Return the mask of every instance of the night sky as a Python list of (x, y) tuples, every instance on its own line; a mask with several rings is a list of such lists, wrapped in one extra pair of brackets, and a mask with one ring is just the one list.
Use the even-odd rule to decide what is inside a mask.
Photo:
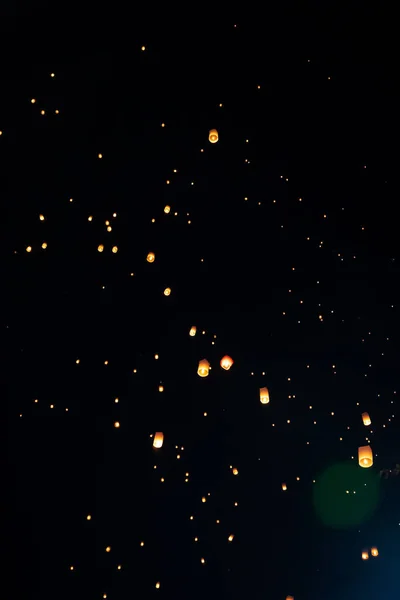
[[(4, 5), (0, 23), (0, 164), (2, 320), (0, 521), (2, 596), (11, 600), (125, 599), (340, 600), (398, 597), (398, 564), (400, 553), (400, 450), (397, 411), (399, 360), (400, 258), (398, 236), (398, 77), (391, 23), (395, 17), (357, 1), (342, 9), (330, 2), (260, 13), (247, 7), (220, 15), (203, 7), (129, 9), (113, 3), (90, 14), (71, 7), (40, 3), (35, 7)], [(371, 446), (374, 463), (367, 469), (359, 465), (359, 447)], [(198, 375), (199, 362), (205, 358), (211, 367), (206, 378)], [(153, 447), (156, 431), (163, 434), (162, 448)], [(268, 388), (269, 402), (260, 402), (260, 388)], [(220, 368), (225, 355), (234, 361), (229, 369)], [(216, 144), (208, 140), (212, 129), (219, 133)], [(368, 413), (371, 423), (365, 426), (361, 413)]]

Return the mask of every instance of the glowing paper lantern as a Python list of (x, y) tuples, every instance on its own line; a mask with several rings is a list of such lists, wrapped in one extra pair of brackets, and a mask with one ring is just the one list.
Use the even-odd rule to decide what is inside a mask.
[(234, 362), (232, 358), (226, 355), (221, 359), (220, 364), (220, 366), (225, 370), (229, 370)]
[(199, 362), (198, 368), (197, 372), (200, 377), (204, 377), (208, 376), (209, 372), (210, 365), (208, 361), (205, 359), (204, 359), (200, 361)]
[(372, 547), (374, 548), (371, 548), (371, 555), (374, 557), (378, 556), (379, 553), (377, 548), (376, 547)]
[(163, 442), (164, 436), (162, 432), (156, 432), (154, 436), (153, 445), (154, 448), (161, 448), (163, 444)]
[(154, 262), (155, 258), (155, 254), (153, 252), (149, 252), (151, 253), (148, 253), (147, 258), (147, 262), (151, 263)]
[(171, 293), (171, 288), (166, 288), (163, 293), (164, 293), (165, 296), (169, 296)]
[(167, 204), (164, 208), (164, 213), (168, 214), (169, 212), (170, 214), (170, 206), (168, 205)]
[(371, 420), (368, 413), (367, 412), (363, 412), (365, 413), (362, 413), (362, 417), (363, 423), (366, 427), (367, 426), (371, 425)]
[(286, 483), (282, 483), (282, 490), (285, 491), (287, 490), (287, 487)]
[(288, 595), (286, 598), (286, 600), (294, 600), (294, 596)]
[(197, 328), (195, 327), (197, 326), (192, 326), (189, 332), (189, 335), (193, 337), (196, 335)]
[(233, 475), (238, 475), (238, 470), (237, 468), (233, 468), (232, 473), (233, 471)]
[(367, 446), (359, 447), (358, 451), (359, 465), (360, 466), (364, 468), (368, 468), (372, 466), (373, 462), (373, 456), (371, 447), (369, 445)]
[(218, 133), (216, 129), (213, 129), (209, 131), (209, 140), (211, 143), (215, 143), (218, 141), (219, 137)]
[(104, 248), (104, 245), (102, 244), (101, 243), (98, 247), (98, 252), (103, 252)]
[(270, 400), (269, 396), (269, 392), (267, 387), (262, 387), (264, 388), (260, 388), (260, 402), (263, 404), (268, 404)]
[(369, 559), (369, 555), (368, 551), (362, 551), (362, 556), (361, 554), (362, 560), (367, 560)]

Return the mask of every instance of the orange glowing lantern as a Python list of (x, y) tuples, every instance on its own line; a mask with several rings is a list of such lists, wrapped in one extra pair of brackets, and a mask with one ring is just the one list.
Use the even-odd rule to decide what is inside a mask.
[(359, 447), (358, 451), (359, 465), (360, 466), (364, 468), (368, 468), (372, 466), (373, 462), (373, 456), (371, 447), (369, 445), (367, 446)]
[(260, 388), (260, 402), (263, 404), (268, 404), (270, 400), (269, 396), (269, 392), (267, 387), (262, 387), (264, 388)]
[(289, 594), (286, 598), (286, 600), (294, 600), (294, 596), (290, 595)]
[(362, 413), (362, 417), (363, 423), (366, 427), (367, 426), (371, 425), (371, 420), (368, 413), (367, 412), (363, 412), (365, 413)]
[(232, 358), (227, 355), (226, 355), (221, 359), (220, 364), (220, 366), (225, 370), (229, 370), (234, 362)]
[(154, 436), (153, 445), (154, 448), (161, 448), (163, 444), (164, 436), (162, 432), (156, 432)]
[(237, 468), (233, 468), (232, 473), (233, 471), (233, 475), (238, 475), (238, 470)]
[(202, 359), (204, 360), (199, 361), (199, 363), (197, 372), (200, 377), (207, 377), (209, 373), (210, 364), (209, 363), (206, 359)]
[(193, 337), (196, 335), (197, 328), (195, 327), (197, 326), (192, 326), (189, 332), (189, 335)]
[(286, 483), (282, 483), (282, 490), (285, 491), (287, 490), (287, 487)]
[(209, 131), (209, 140), (211, 143), (215, 143), (218, 142), (219, 137), (218, 133), (216, 129), (213, 129)]
[(367, 560), (369, 559), (369, 555), (368, 551), (364, 551), (366, 550), (362, 551), (362, 556), (361, 554), (362, 560)]
[(379, 553), (377, 548), (376, 547), (372, 547), (374, 548), (371, 548), (371, 555), (374, 557), (378, 556)]
[(151, 253), (148, 253), (147, 258), (147, 262), (151, 263), (154, 262), (155, 258), (155, 254), (153, 252), (149, 252)]

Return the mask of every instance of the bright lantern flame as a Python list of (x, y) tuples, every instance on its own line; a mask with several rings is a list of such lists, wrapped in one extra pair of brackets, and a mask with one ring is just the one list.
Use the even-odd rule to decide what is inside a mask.
[(200, 377), (204, 377), (208, 376), (209, 372), (210, 365), (208, 361), (205, 359), (204, 359), (200, 361), (199, 362), (198, 368), (197, 372)]
[(266, 387), (262, 387), (264, 388), (260, 388), (260, 402), (263, 404), (268, 404), (270, 401), (268, 388)]
[(154, 436), (153, 445), (154, 448), (161, 448), (163, 444), (164, 436), (162, 432), (156, 432)]
[(367, 446), (359, 447), (358, 451), (359, 465), (360, 466), (364, 468), (368, 468), (372, 466), (373, 462), (373, 456), (371, 447), (369, 445)]
[(211, 143), (215, 143), (218, 141), (219, 137), (218, 133), (216, 129), (213, 129), (209, 131), (209, 140)]
[(223, 357), (220, 362), (220, 366), (225, 370), (229, 370), (234, 362), (232, 358), (226, 355), (226, 356)]
[(363, 412), (365, 413), (362, 413), (362, 417), (363, 423), (366, 427), (367, 426), (371, 425), (371, 420), (368, 413), (367, 412)]

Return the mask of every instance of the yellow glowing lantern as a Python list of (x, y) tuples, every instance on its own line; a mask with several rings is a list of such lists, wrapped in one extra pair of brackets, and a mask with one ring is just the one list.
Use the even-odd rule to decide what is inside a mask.
[(112, 251), (113, 253), (117, 253), (118, 252), (118, 248), (117, 246), (113, 246)]
[(200, 377), (204, 377), (208, 376), (209, 372), (210, 365), (208, 361), (206, 359), (202, 359), (199, 363), (197, 372)]
[(367, 412), (363, 412), (365, 413), (362, 413), (362, 417), (363, 423), (366, 427), (367, 426), (371, 425), (371, 420), (368, 413)]
[(155, 254), (153, 252), (149, 252), (151, 253), (148, 253), (147, 258), (147, 262), (151, 263), (154, 262), (155, 258)]
[(362, 551), (362, 556), (361, 554), (362, 560), (367, 560), (369, 559), (369, 555), (368, 551)]
[(164, 293), (165, 296), (169, 296), (171, 293), (171, 288), (166, 288), (163, 293)]
[(103, 252), (104, 248), (104, 245), (102, 244), (101, 243), (98, 247), (98, 252)]
[(286, 483), (282, 483), (282, 490), (285, 491), (287, 490), (287, 487)]
[(209, 140), (211, 143), (215, 143), (218, 141), (219, 137), (218, 133), (216, 129), (213, 129), (209, 131)]
[(358, 451), (359, 465), (360, 466), (364, 468), (368, 468), (372, 466), (373, 462), (373, 456), (371, 447), (369, 445), (367, 446), (359, 447)]
[(270, 400), (269, 396), (269, 392), (267, 387), (262, 387), (264, 388), (260, 388), (260, 402), (263, 404), (268, 404)]
[(166, 213), (166, 214), (170, 213), (170, 206), (168, 205), (166, 205), (164, 209), (164, 213)]
[(232, 473), (233, 471), (233, 475), (238, 475), (238, 470), (237, 468), (233, 468)]
[(164, 436), (162, 432), (156, 432), (154, 436), (153, 445), (154, 448), (161, 448), (163, 444)]
[(377, 548), (376, 547), (372, 547), (374, 548), (371, 548), (371, 555), (374, 557), (378, 556), (379, 553)]
[(195, 327), (197, 326), (192, 326), (189, 332), (189, 335), (193, 337), (196, 335), (197, 328)]
[(220, 366), (225, 370), (229, 370), (234, 362), (232, 358), (227, 355), (226, 355), (221, 359), (220, 364)]

